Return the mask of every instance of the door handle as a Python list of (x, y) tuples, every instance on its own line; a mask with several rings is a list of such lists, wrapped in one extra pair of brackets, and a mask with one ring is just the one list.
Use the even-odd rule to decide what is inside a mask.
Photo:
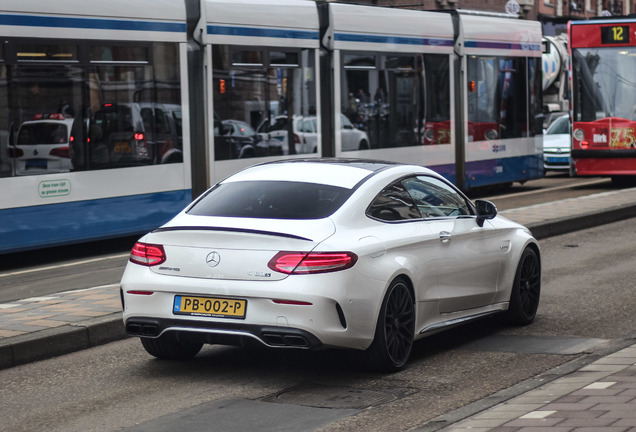
[(452, 236), (450, 232), (445, 231), (441, 231), (439, 234), (439, 237), (441, 241), (445, 243), (450, 241)]

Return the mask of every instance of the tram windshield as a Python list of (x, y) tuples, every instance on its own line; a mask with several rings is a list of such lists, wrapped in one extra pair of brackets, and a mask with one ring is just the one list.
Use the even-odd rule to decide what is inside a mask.
[(636, 47), (605, 47), (603, 48), (594, 48), (574, 49), (572, 55), (574, 114), (574, 121), (589, 122), (610, 117), (617, 117), (629, 120), (636, 120), (636, 78), (633, 73), (636, 68)]

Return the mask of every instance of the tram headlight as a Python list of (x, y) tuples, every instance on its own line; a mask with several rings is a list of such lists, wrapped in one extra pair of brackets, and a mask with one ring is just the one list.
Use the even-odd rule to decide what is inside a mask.
[(581, 129), (576, 129), (573, 133), (574, 138), (580, 141), (584, 140), (585, 136), (585, 134), (583, 130)]
[(498, 138), (498, 133), (496, 130), (492, 129), (488, 129), (484, 134), (485, 138), (488, 140), (494, 140)]

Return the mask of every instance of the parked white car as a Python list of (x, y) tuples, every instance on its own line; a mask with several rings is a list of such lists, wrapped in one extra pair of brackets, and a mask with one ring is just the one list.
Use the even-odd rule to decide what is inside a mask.
[(545, 132), (543, 138), (544, 164), (545, 169), (556, 170), (569, 170), (570, 164), (571, 137), (570, 128), (570, 122), (569, 115), (564, 115), (559, 117), (551, 123)]
[[(293, 129), (296, 154), (317, 153), (318, 137), (319, 133), (317, 119), (315, 116), (293, 116)], [(341, 124), (340, 133), (343, 151), (364, 150), (370, 148), (368, 135), (363, 131), (355, 128), (346, 116), (341, 115)], [(289, 154), (289, 147), (287, 141), (287, 116), (278, 116), (271, 123), (266, 120), (259, 126), (258, 131), (262, 138), (280, 142), (285, 155)]]

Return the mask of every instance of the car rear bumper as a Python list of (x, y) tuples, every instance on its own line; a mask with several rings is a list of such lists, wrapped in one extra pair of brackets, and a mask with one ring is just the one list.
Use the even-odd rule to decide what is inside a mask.
[(242, 323), (233, 323), (203, 322), (179, 319), (169, 319), (132, 317), (127, 319), (125, 325), (127, 334), (133, 336), (155, 338), (169, 332), (176, 332), (188, 334), (198, 337), (206, 343), (243, 346), (254, 340), (259, 342), (268, 347), (282, 347), (291, 348), (314, 349), (321, 347), (322, 343), (317, 337), (310, 333), (301, 329), (284, 327), (264, 326)]

